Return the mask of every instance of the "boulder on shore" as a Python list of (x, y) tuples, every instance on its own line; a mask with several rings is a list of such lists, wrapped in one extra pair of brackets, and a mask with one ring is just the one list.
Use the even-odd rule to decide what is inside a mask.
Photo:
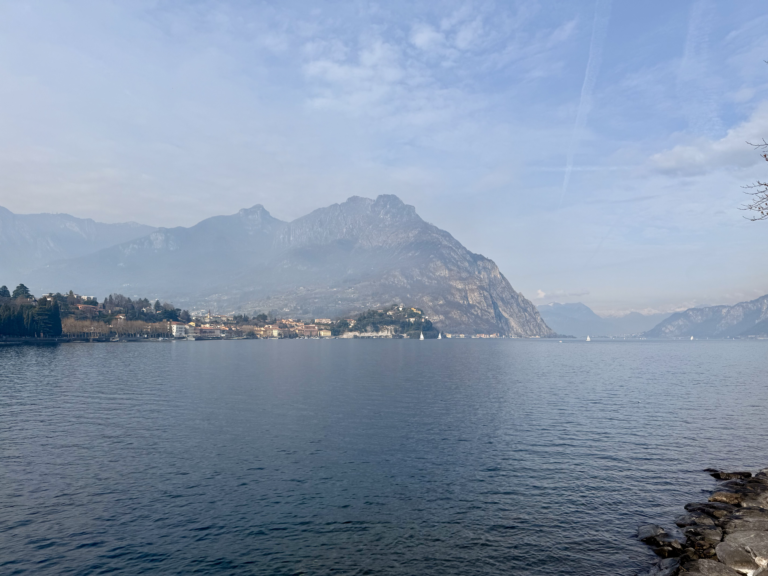
[(679, 572), (680, 576), (743, 576), (743, 575), (719, 562), (712, 560), (704, 559), (706, 560), (698, 560), (684, 565), (682, 570)]

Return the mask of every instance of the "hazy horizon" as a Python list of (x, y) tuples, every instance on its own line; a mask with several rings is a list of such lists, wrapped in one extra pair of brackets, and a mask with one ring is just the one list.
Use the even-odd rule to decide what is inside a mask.
[(741, 187), (765, 176), (764, 162), (746, 142), (768, 137), (768, 41), (761, 32), (768, 19), (762, 4), (703, 1), (630, 5), (600, 0), (580, 3), (554, 2), (337, 3), (308, 8), (299, 3), (110, 3), (92, 2), (9, 4), (0, 7), (0, 133), (1, 205), (15, 213), (59, 212), (103, 222), (133, 221), (154, 226), (191, 226), (204, 219), (262, 203), (274, 217), (288, 221), (354, 195), (396, 194), (425, 220), (445, 229), (471, 250), (495, 260), (514, 288), (536, 303), (581, 301), (597, 312), (662, 311), (751, 300), (768, 292), (768, 278), (760, 265), (767, 224), (747, 222), (738, 208), (746, 201)]

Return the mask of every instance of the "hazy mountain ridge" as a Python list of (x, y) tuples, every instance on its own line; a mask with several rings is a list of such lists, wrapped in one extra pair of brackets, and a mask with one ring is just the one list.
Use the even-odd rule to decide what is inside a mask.
[(64, 214), (15, 214), (0, 206), (0, 269), (3, 275), (3, 282), (21, 281), (23, 275), (34, 269), (54, 261), (84, 256), (113, 245), (144, 236), (155, 228), (133, 222), (114, 224), (99, 223), (91, 219), (83, 219)]
[(669, 316), (669, 314), (658, 314), (646, 315), (635, 312), (619, 317), (602, 317), (598, 315), (587, 306), (582, 303), (551, 303), (538, 306), (538, 310), (545, 321), (552, 329), (561, 334), (582, 337), (589, 335), (594, 336), (626, 336), (640, 334), (650, 329)]
[(644, 334), (647, 338), (687, 338), (692, 336), (698, 338), (723, 338), (768, 335), (768, 294), (751, 301), (738, 303), (732, 306), (715, 306), (689, 309), (672, 315), (666, 320)]
[(467, 250), (450, 234), (422, 220), (412, 208), (393, 195), (383, 195), (374, 200), (357, 197), (316, 211), (290, 222), (279, 221), (259, 205), (230, 216), (215, 216), (188, 228), (159, 229), (146, 236), (104, 249), (89, 256), (50, 265), (30, 277), (31, 286), (46, 286), (58, 290), (74, 287), (99, 294), (121, 291), (152, 294), (188, 305), (251, 312), (255, 310), (276, 310), (287, 316), (332, 316), (381, 307), (398, 302), (422, 308), (436, 325), (445, 331), (498, 333), (513, 336), (553, 336), (533, 304), (516, 292), (491, 260)]

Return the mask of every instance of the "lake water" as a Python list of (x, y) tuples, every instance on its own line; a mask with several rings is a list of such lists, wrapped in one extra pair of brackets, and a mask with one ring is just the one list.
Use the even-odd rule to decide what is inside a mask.
[(670, 525), (685, 503), (702, 498), (715, 482), (700, 471), (709, 466), (746, 469), (768, 467), (768, 341), (703, 341), (685, 342), (465, 340), (417, 341), (312, 340), (103, 344), (0, 348), (0, 574), (124, 574), (403, 575), (629, 575), (649, 567), (653, 555), (633, 537), (637, 524), (652, 521)]

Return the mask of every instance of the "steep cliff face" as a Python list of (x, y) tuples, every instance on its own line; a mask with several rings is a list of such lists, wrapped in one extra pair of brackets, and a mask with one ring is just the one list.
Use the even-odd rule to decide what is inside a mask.
[(694, 308), (674, 314), (649, 331), (645, 333), (645, 337), (658, 338), (687, 338), (691, 336), (698, 338), (706, 337), (719, 338), (768, 335), (768, 295), (751, 301), (744, 302), (731, 306), (717, 306), (701, 308)]
[(116, 291), (147, 294), (201, 307), (252, 312), (273, 310), (287, 316), (335, 316), (398, 303), (421, 307), (435, 324), (447, 332), (492, 333), (524, 337), (553, 336), (533, 305), (513, 288), (491, 260), (468, 251), (448, 233), (420, 219), (414, 208), (387, 194), (374, 200), (359, 197), (315, 211), (290, 223), (275, 219), (260, 205), (233, 215), (210, 218), (191, 228), (161, 229), (145, 237), (105, 250), (90, 257), (49, 267), (34, 280), (38, 283), (56, 281), (59, 290), (86, 279), (90, 292), (105, 293)]

